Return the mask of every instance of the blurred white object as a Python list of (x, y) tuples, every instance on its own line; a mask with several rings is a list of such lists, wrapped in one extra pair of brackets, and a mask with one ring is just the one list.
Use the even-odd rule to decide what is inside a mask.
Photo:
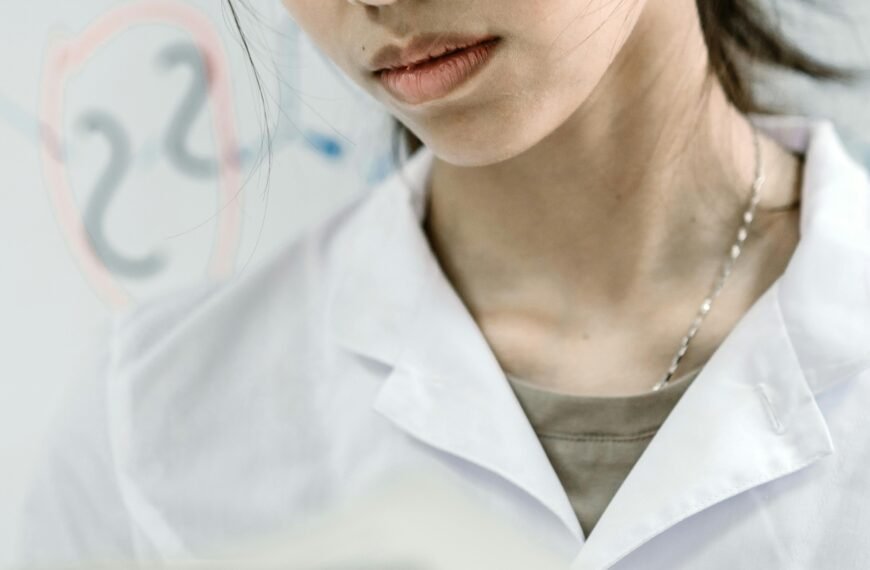
[(125, 568), (181, 570), (267, 570), (274, 569), (339, 570), (456, 570), (460, 569), (539, 570), (563, 570), (568, 563), (493, 515), (472, 491), (447, 470), (436, 467), (425, 471), (396, 472), (385, 478), (363, 495), (314, 516), (301, 527), (282, 532), (277, 531), (243, 544), (231, 542), (208, 559), (166, 561), (158, 565), (134, 565), (119, 560), (82, 566), (88, 569), (121, 570)]
[(483, 569), (516, 570), (562, 570), (570, 562), (560, 558), (527, 535), (494, 516), (468, 487), (455, 479), (456, 475), (438, 467), (423, 471), (397, 472), (386, 478), (368, 493), (314, 518), (303, 528), (287, 533), (280, 533), (231, 550), (211, 561), (181, 566), (187, 568), (212, 567), (218, 562), (228, 568), (378, 569), (429, 570)]

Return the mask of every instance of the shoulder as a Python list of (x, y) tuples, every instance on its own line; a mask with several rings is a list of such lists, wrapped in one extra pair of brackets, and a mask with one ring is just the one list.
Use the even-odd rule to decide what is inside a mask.
[(342, 375), (329, 372), (330, 353), (322, 325), (332, 291), (369, 220), (363, 215), (374, 193), (367, 193), (356, 198), (249, 269), (223, 281), (204, 283), (159, 295), (105, 321), (75, 375), (46, 447), (40, 478), (35, 482), (18, 537), (20, 561), (77, 561), (89, 557), (129, 558), (203, 547), (226, 536), (245, 536), (303, 517), (324, 498), (323, 476), (330, 472), (331, 425), (322, 412)]
[[(222, 280), (206, 282), (164, 293), (142, 302), (120, 314), (116, 320), (116, 346), (120, 363), (141, 365), (143, 361), (160, 357), (168, 352), (188, 349), (190, 344), (206, 349), (219, 359), (240, 351), (238, 340), (245, 338), (255, 339), (263, 336), (273, 327), (279, 326), (286, 332), (304, 332), (299, 329), (306, 324), (316, 324), (316, 315), (324, 309), (332, 289), (341, 275), (341, 270), (353, 247), (355, 238), (363, 228), (362, 212), (372, 196), (365, 194), (353, 199), (324, 220), (279, 246), (277, 250), (247, 269)], [(207, 347), (203, 346), (205, 338), (212, 338), (214, 343)]]
[(254, 397), (254, 392), (280, 388), (268, 383), (283, 382), (282, 388), (295, 387), (297, 399), (314, 395), (303, 391), (315, 388), (308, 380), (317, 375), (331, 348), (326, 321), (332, 295), (370, 222), (365, 216), (366, 206), (372, 201), (372, 192), (358, 196), (245, 271), (221, 281), (205, 283), (167, 293), (139, 305), (116, 318), (109, 391), (113, 406), (123, 409), (126, 429), (149, 433), (155, 431), (156, 414), (180, 414), (186, 423), (193, 416), (238, 413), (238, 397)]
[[(330, 448), (337, 440), (336, 428), (325, 416), (339, 383), (348, 381), (329, 367), (333, 357), (324, 322), (332, 292), (366, 222), (361, 218), (370, 194), (357, 198), (244, 273), (227, 280), (176, 291), (144, 303), (119, 318), (115, 333), (113, 362), (107, 378), (108, 426), (115, 458), (127, 492), (133, 496), (131, 513), (139, 528), (163, 552), (179, 542), (196, 549), (228, 533), (234, 536), (271, 528), (303, 516), (323, 497), (323, 477), (330, 472)], [(202, 521), (205, 512), (219, 514), (214, 520)]]

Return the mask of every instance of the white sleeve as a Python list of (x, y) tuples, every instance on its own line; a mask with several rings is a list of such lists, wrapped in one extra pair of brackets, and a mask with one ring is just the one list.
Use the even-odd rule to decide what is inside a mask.
[(101, 333), (93, 338), (73, 378), (67, 385), (63, 399), (44, 446), (16, 525), (12, 568), (75, 566), (95, 562), (129, 562), (136, 559), (133, 529), (119, 489), (114, 460), (109, 441), (106, 392), (116, 320), (110, 317), (104, 323)]

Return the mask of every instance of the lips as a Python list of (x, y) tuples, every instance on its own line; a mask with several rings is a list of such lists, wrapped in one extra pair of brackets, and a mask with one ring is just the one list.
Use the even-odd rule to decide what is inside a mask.
[(420, 35), (413, 38), (406, 47), (391, 45), (385, 46), (378, 51), (369, 63), (370, 70), (376, 74), (389, 70), (411, 68), (454, 51), (463, 49), (496, 39), (498, 36), (442, 33)]
[[(431, 57), (405, 67), (382, 69), (373, 73), (383, 89), (396, 100), (406, 105), (417, 105), (444, 98), (479, 75), (492, 58), (500, 39), (494, 38), (472, 45), (447, 51), (436, 57)], [(467, 89), (466, 96), (472, 92)]]

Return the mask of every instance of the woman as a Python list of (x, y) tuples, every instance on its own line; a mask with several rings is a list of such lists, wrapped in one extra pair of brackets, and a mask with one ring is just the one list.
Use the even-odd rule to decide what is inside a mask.
[(539, 1), (283, 0), (292, 16), (354, 82), (382, 102), (404, 126), (411, 157), (395, 175), (251, 271), (219, 285), (208, 285), (145, 304), (117, 320), (94, 371), (78, 388), (22, 518), (20, 547), (24, 561), (206, 556), (218, 544), (294, 525), (405, 467), (447, 467), (489, 505), (495, 515), (550, 547), (575, 568), (870, 568), (867, 456), (870, 436), (870, 182), (826, 120), (761, 113), (746, 84), (746, 61), (774, 63), (825, 79), (845, 75), (798, 52), (768, 28), (750, 1)]

